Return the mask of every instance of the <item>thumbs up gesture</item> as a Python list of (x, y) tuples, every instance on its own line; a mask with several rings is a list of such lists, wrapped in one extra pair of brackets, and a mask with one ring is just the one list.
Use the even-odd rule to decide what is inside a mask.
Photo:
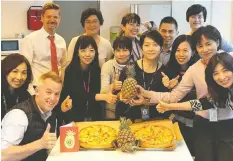
[(162, 84), (163, 83), (165, 87), (169, 88), (169, 84), (170, 80), (168, 76), (163, 72), (161, 72), (162, 76), (163, 76), (162, 80)]
[(114, 76), (113, 89), (114, 90), (120, 90), (122, 87), (122, 81), (119, 81), (119, 74), (115, 74)]
[(50, 133), (50, 128), (51, 128), (50, 124), (48, 124), (46, 129), (41, 139), (40, 140), (41, 146), (42, 144), (42, 149), (46, 149), (50, 150), (55, 146), (57, 139), (56, 134), (54, 133)]
[(61, 107), (62, 112), (66, 112), (72, 108), (72, 100), (69, 95), (68, 95), (64, 101), (62, 102)]
[(177, 75), (176, 77), (171, 80), (170, 79), (169, 86), (171, 89), (175, 87), (178, 83), (179, 77), (181, 76)]
[(179, 77), (181, 76), (178, 75), (174, 78), (170, 80), (169, 78), (165, 73), (161, 72), (162, 76), (163, 76), (162, 81), (162, 82), (164, 85), (166, 87), (170, 89), (174, 88), (178, 83)]

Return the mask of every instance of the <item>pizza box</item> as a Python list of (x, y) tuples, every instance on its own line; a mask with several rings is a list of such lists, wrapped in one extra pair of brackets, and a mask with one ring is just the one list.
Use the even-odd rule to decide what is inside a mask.
[[(131, 125), (130, 125), (132, 132), (136, 131), (138, 129), (143, 126), (151, 124), (160, 125), (167, 127), (172, 130), (175, 136), (175, 138), (173, 146), (166, 148), (138, 148), (138, 150), (174, 150), (176, 147), (176, 142), (179, 141), (183, 140), (182, 134), (181, 134), (178, 123), (174, 123), (174, 125), (171, 120), (154, 120), (152, 121), (147, 121), (138, 123), (134, 123)], [(106, 125), (116, 129), (117, 133), (119, 130), (120, 122), (118, 121), (94, 121), (92, 122), (76, 122), (75, 125), (79, 127), (79, 131), (86, 127), (96, 125)], [(97, 149), (93, 148), (89, 149), (85, 148), (80, 148), (80, 150), (116, 150), (116, 148), (99, 148)]]

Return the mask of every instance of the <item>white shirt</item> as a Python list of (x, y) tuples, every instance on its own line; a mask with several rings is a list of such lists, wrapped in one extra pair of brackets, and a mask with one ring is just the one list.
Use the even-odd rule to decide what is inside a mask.
[[(98, 48), (98, 52), (99, 54), (98, 59), (99, 57), (99, 64), (101, 68), (103, 64), (107, 61), (111, 59), (113, 55), (113, 50), (110, 42), (106, 39), (100, 36), (99, 35), (100, 40), (98, 44), (97, 43)], [(68, 47), (68, 63), (70, 63), (72, 59), (74, 51), (75, 46), (77, 41), (80, 36), (79, 34), (79, 36), (73, 37)]]
[[(26, 132), (28, 124), (28, 119), (24, 111), (23, 111), (19, 109), (13, 109), (5, 115), (2, 121), (1, 140), (1, 150), (3, 150), (9, 147), (10, 146), (17, 146), (22, 141), (24, 137), (24, 133)], [(41, 115), (42, 118), (45, 122), (50, 115), (51, 117), (51, 111), (44, 113), (39, 109), (42, 112)]]
[[(32, 87), (32, 85), (36, 84), (36, 80), (43, 74), (48, 72), (51, 71), (51, 57), (50, 44), (50, 40), (48, 39), (49, 33), (46, 32), (43, 27), (41, 29), (34, 32), (30, 34), (23, 39), (21, 43), (21, 48), (20, 53), (26, 57), (31, 65), (34, 79), (34, 81), (29, 87), (29, 92), (34, 95), (34, 90)], [(58, 67), (61, 75), (61, 68), (64, 68), (66, 65), (66, 43), (64, 39), (60, 35), (56, 34), (55, 33), (55, 37), (54, 41), (56, 46), (57, 57)]]

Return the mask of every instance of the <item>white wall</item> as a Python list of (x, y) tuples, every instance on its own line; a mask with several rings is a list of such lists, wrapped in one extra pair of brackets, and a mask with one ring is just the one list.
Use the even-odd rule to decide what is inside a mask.
[(28, 10), (30, 6), (43, 6), (47, 1), (38, 0), (24, 1), (18, 0), (17, 2), (16, 0), (14, 1), (10, 0), (10, 1), (3, 0), (1, 3), (2, 16), (1, 17), (1, 38), (14, 38), (16, 34), (18, 34), (22, 33), (27, 34), (31, 32), (31, 31), (27, 29), (27, 10)]
[[(199, 3), (207, 7), (208, 12), (208, 16), (210, 22), (219, 29), (224, 38), (232, 42), (233, 44), (233, 1), (229, 1), (225, 0), (225, 1), (216, 0), (212, 1), (212, 6), (213, 7), (209, 8), (210, 1), (195, 0), (183, 1), (177, 0), (173, 0), (172, 5), (172, 15), (177, 19), (178, 23), (183, 25), (179, 25), (180, 30), (184, 32), (189, 31), (189, 26), (185, 19), (185, 15), (187, 8), (191, 5), (195, 3)], [(27, 21), (26, 16), (28, 8), (33, 5), (39, 5), (43, 6), (48, 0), (33, 0), (29, 1), (27, 0), (23, 1), (19, 1), (15, 0), (16, 1), (3, 0), (1, 3), (2, 16), (1, 25), (2, 29), (1, 30), (1, 38), (10, 38), (14, 37), (18, 33), (22, 33), (22, 32), (26, 34), (30, 32), (27, 28)], [(147, 2), (143, 1), (110, 1), (100, 0), (100, 8), (103, 14), (104, 20), (104, 24), (101, 28), (101, 35), (109, 40), (110, 26), (120, 26), (121, 19), (125, 13), (130, 12), (130, 4), (153, 4), (154, 2), (152, 1)], [(212, 17), (209, 15), (212, 11)]]
[[(186, 22), (186, 12), (187, 8), (193, 4), (199, 3), (207, 8), (208, 15), (207, 16), (207, 24), (211, 24), (217, 27), (225, 39), (232, 42), (233, 44), (233, 2), (231, 1), (222, 1), (218, 0), (218, 1), (214, 0), (210, 1), (196, 0), (183, 1), (179, 0), (173, 0), (172, 3), (172, 15), (177, 21), (179, 26), (180, 34), (183, 34), (189, 32), (190, 30), (188, 22)], [(105, 37), (105, 38), (109, 39), (110, 29), (111, 26), (120, 26), (121, 18), (122, 20), (123, 15), (129, 12), (130, 12), (130, 4), (145, 4), (156, 3), (152, 1), (148, 2), (142, 1), (107, 1), (101, 0), (100, 3), (100, 9), (102, 12), (103, 16), (105, 20), (104, 24), (101, 28), (101, 36)], [(158, 3), (158, 1), (155, 2)]]

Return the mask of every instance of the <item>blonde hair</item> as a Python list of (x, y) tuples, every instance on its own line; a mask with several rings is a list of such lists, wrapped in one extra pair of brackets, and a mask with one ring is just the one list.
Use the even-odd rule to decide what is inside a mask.
[(52, 9), (56, 10), (60, 10), (60, 9), (59, 5), (52, 2), (49, 2), (45, 4), (42, 9), (42, 15), (44, 15), (46, 11), (47, 10)]
[(39, 86), (43, 84), (43, 83), (46, 79), (50, 79), (55, 82), (61, 84), (63, 83), (61, 78), (60, 77), (56, 72), (51, 71), (46, 73), (42, 75), (41, 75), (38, 81), (37, 86)]

